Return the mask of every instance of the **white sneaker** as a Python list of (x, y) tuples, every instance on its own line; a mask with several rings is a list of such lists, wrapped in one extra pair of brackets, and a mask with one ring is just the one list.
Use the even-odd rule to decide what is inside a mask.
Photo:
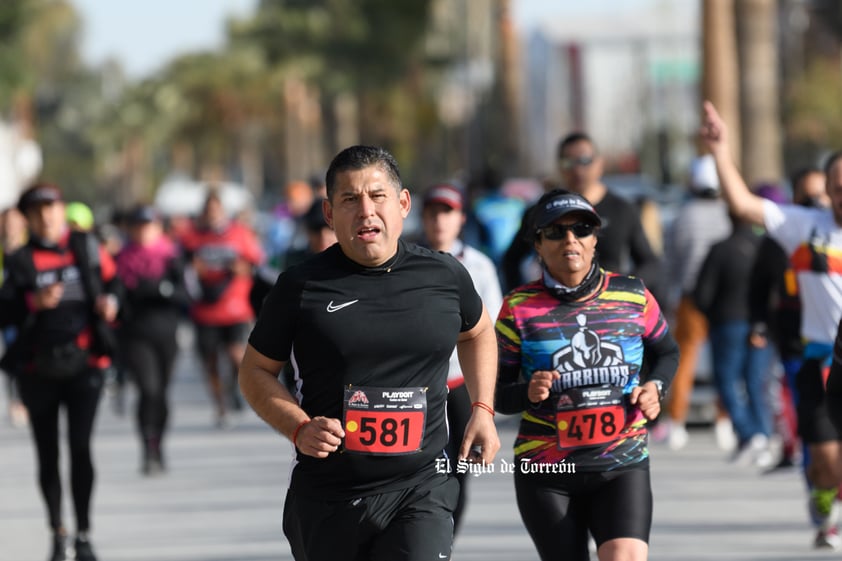
[(783, 456), (783, 443), (780, 436), (773, 434), (768, 439), (766, 447), (755, 456), (754, 465), (766, 471), (779, 464)]
[(727, 452), (735, 451), (738, 445), (737, 438), (734, 432), (730, 418), (724, 417), (716, 420), (714, 427), (714, 430), (716, 442), (720, 450)]
[(770, 441), (768, 437), (763, 434), (759, 433), (752, 436), (749, 442), (750, 448), (756, 453), (766, 450), (768, 450)]
[(689, 435), (683, 423), (674, 422), (670, 422), (669, 426), (668, 441), (668, 445), (671, 450), (679, 450), (685, 447), (689, 440)]
[(752, 465), (758, 465), (758, 461), (762, 456), (762, 461), (771, 465), (772, 459), (769, 449), (769, 438), (762, 434), (755, 434), (748, 441), (743, 443), (733, 455), (733, 463), (744, 467)]
[(834, 526), (828, 529), (819, 529), (814, 540), (813, 547), (816, 549), (822, 549), (839, 550), (842, 545), (842, 539), (840, 539), (838, 528)]

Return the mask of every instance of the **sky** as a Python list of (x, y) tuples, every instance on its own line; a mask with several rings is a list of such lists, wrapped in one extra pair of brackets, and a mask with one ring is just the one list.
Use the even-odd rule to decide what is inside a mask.
[[(96, 65), (112, 57), (120, 60), (129, 77), (141, 78), (157, 70), (179, 53), (217, 48), (224, 43), (226, 16), (252, 13), (258, 0), (71, 0), (83, 18), (82, 54), (87, 63)], [(526, 30), (551, 18), (572, 14), (590, 13), (594, 14), (614, 12), (621, 7), (625, 9), (638, 5), (669, 2), (671, 0), (594, 0), (586, 2), (579, 0), (512, 0), (512, 14), (516, 28)]]
[(213, 49), (222, 45), (225, 40), (225, 20), (230, 15), (241, 15), (253, 12), (258, 0), (70, 0), (82, 16), (83, 23), (82, 54), (87, 63), (98, 64), (111, 57), (119, 59), (128, 75), (133, 78), (141, 78), (157, 70), (173, 57), (185, 52)]

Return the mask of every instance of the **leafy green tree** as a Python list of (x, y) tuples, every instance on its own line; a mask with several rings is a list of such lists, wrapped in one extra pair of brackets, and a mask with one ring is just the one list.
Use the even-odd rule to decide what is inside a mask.
[(0, 4), (0, 44), (4, 44), (4, 48), (0, 50), (0, 107), (8, 109), (16, 92), (24, 81), (25, 67), (24, 59), (21, 55), (21, 33), (27, 22), (27, 6), (31, 3), (30, 0), (8, 0)]
[(816, 161), (824, 150), (842, 148), (842, 106), (839, 102), (842, 97), (842, 76), (840, 72), (838, 60), (822, 57), (811, 61), (799, 81), (790, 84), (786, 101), (786, 111), (785, 115), (789, 168), (799, 167), (807, 163)]
[(258, 46), (281, 80), (299, 80), (311, 85), (311, 91), (319, 93), (330, 153), (339, 148), (335, 139), (336, 119), (333, 109), (338, 97), (351, 94), (357, 105), (359, 141), (385, 145), (405, 162), (411, 162), (421, 110), (425, 106), (420, 69), (423, 65), (423, 40), (427, 27), (430, 0), (409, 0), (398, 2), (383, 0), (262, 0), (254, 18), (234, 30), (234, 41)]

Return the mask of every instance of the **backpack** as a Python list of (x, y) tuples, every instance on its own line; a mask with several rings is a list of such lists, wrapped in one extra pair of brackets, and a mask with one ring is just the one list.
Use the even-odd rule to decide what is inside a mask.
[[(100, 273), (99, 242), (93, 234), (73, 231), (70, 235), (68, 246), (74, 257), (82, 285), (89, 302), (89, 323), (92, 334), (91, 352), (99, 355), (114, 356), (116, 349), (116, 338), (109, 324), (95, 312), (94, 304), (98, 296), (105, 292)], [(23, 351), (33, 342), (36, 313), (22, 312), (18, 308), (18, 335), (0, 360), (0, 368), (11, 374), (19, 372), (25, 360)], [(27, 279), (35, 279), (37, 274), (30, 246), (24, 246), (8, 257), (9, 270), (16, 269)]]

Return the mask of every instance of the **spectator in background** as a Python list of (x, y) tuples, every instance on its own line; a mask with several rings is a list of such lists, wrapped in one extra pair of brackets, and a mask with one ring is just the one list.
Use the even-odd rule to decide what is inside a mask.
[[(621, 273), (631, 273), (642, 278), (657, 299), (660, 293), (661, 275), (661, 262), (652, 249), (642, 227), (638, 211), (634, 205), (611, 192), (602, 181), (604, 162), (591, 138), (583, 132), (573, 132), (559, 142), (556, 155), (563, 187), (574, 193), (584, 196), (594, 207), (604, 222), (599, 232), (598, 242), (600, 263), (605, 269)], [(534, 204), (524, 214), (520, 230), (513, 240), (503, 259), (503, 268), (506, 290), (511, 289), (537, 277), (539, 273), (537, 267), (526, 265), (533, 272), (527, 276), (523, 273), (525, 258), (535, 254), (530, 241), (533, 233), (528, 231)]]
[[(671, 449), (681, 449), (687, 444), (688, 436), (685, 426), (699, 356), (708, 337), (708, 327), (707, 320), (694, 303), (693, 292), (702, 263), (713, 244), (727, 237), (731, 231), (731, 224), (724, 201), (719, 197), (719, 183), (714, 162), (711, 156), (700, 156), (691, 163), (688, 183), (689, 197), (682, 205), (666, 237), (665, 256), (668, 284), (671, 288), (665, 307), (672, 310), (676, 341), (680, 350), (679, 365), (674, 378), (667, 407), (668, 417), (657, 431), (659, 439), (666, 438)], [(718, 421), (717, 434), (733, 434), (730, 424), (727, 419)], [(732, 448), (732, 443), (719, 444), (724, 448)]]
[(70, 228), (78, 231), (89, 232), (94, 229), (95, 222), (94, 215), (89, 206), (81, 202), (76, 201), (67, 203), (66, 208), (66, 212), (67, 222)]
[(165, 470), (162, 444), (169, 415), (167, 394), (178, 349), (176, 331), (180, 320), (189, 303), (184, 278), (184, 264), (180, 250), (164, 233), (159, 213), (152, 206), (140, 205), (131, 211), (127, 217), (129, 240), (117, 257), (117, 272), (125, 288), (125, 303), (121, 316), (121, 351), (122, 365), (129, 371), (138, 391), (136, 420), (142, 448), (141, 472), (145, 475), (155, 475)]
[(766, 393), (772, 348), (764, 341), (750, 340), (750, 328), (748, 308), (750, 274), (761, 239), (761, 234), (748, 223), (732, 215), (733, 231), (727, 238), (714, 244), (702, 264), (693, 294), (695, 304), (708, 320), (715, 383), (720, 400), (729, 416), (738, 438), (738, 448), (734, 460), (740, 464), (753, 463), (759, 467), (768, 468), (775, 462), (770, 450), (771, 412)]
[[(198, 351), (203, 364), (216, 410), (216, 424), (222, 429), (229, 425), (226, 402), (226, 393), (234, 410), (242, 408), (236, 377), (254, 314), (248, 297), (252, 286), (253, 268), (261, 263), (263, 256), (258, 240), (249, 228), (229, 218), (218, 193), (209, 191), (202, 212), (195, 223), (180, 239), (194, 271), (198, 285), (190, 313), (195, 324)], [(223, 349), (230, 373), (230, 381), (226, 392), (223, 385), (220, 368), (220, 349)]]
[(317, 198), (316, 192), (321, 190), (321, 186), (313, 182), (296, 180), (288, 182), (284, 187), (283, 201), (272, 210), (271, 221), (265, 234), (263, 243), (269, 264), (279, 271), (285, 270), (287, 265), (284, 261), (290, 252), (296, 250), (304, 250), (307, 246), (307, 240), (303, 218), (310, 209)]
[(663, 234), (663, 222), (658, 203), (651, 199), (645, 196), (640, 198), (636, 201), (642, 227), (645, 234), (654, 253), (659, 257), (663, 256), (664, 235)]
[[(312, 256), (317, 254), (331, 246), (337, 241), (335, 233), (325, 219), (322, 209), (324, 199), (320, 198), (315, 200), (308, 211), (301, 217), (306, 231), (307, 247), (302, 249), (290, 249), (285, 257), (281, 260), (287, 268), (299, 263)], [(259, 313), (263, 300), (275, 282), (280, 272), (278, 268), (271, 263), (267, 261), (256, 269), (253, 285), (249, 296), (252, 307), (256, 315)]]
[[(27, 243), (27, 227), (26, 220), (22, 213), (15, 207), (10, 207), (0, 213), (0, 266), (0, 287), (2, 285), (5, 274), (4, 268), (6, 257)], [(28, 416), (27, 411), (21, 400), (14, 372), (6, 372), (6, 382), (9, 420), (12, 426), (18, 428), (26, 426), (28, 422)], [(13, 325), (2, 330), (2, 337), (3, 351), (11, 345), (17, 334), (17, 330)]]
[[(509, 182), (501, 184), (500, 178), (490, 169), (475, 181), (474, 190), (478, 193), (473, 203), (473, 216), (475, 220), (476, 232), (474, 236), (478, 248), (491, 258), (498, 270), (498, 277), (501, 277), (501, 268), (504, 254), (517, 234), (520, 227), (523, 214), (528, 205), (535, 201), (541, 192), (541, 188), (536, 189), (535, 197), (530, 189), (525, 188), (524, 182)], [(463, 228), (462, 238), (467, 239)]]
[[(466, 219), (463, 193), (452, 184), (443, 183), (429, 187), (423, 198), (422, 221), (425, 243), (430, 249), (448, 253), (456, 257), (469, 272), (475, 287), (491, 317), (496, 318), (502, 304), (502, 294), (495, 266), (489, 257), (462, 241), (459, 236)], [(447, 418), (450, 433), (447, 448), (448, 457), (457, 458), (464, 433), (471, 416), (471, 401), (455, 348), (450, 359), (448, 378)], [(454, 511), (454, 535), (458, 531), (467, 500), (468, 472), (457, 473), (456, 477), (460, 483), (459, 500)]]

